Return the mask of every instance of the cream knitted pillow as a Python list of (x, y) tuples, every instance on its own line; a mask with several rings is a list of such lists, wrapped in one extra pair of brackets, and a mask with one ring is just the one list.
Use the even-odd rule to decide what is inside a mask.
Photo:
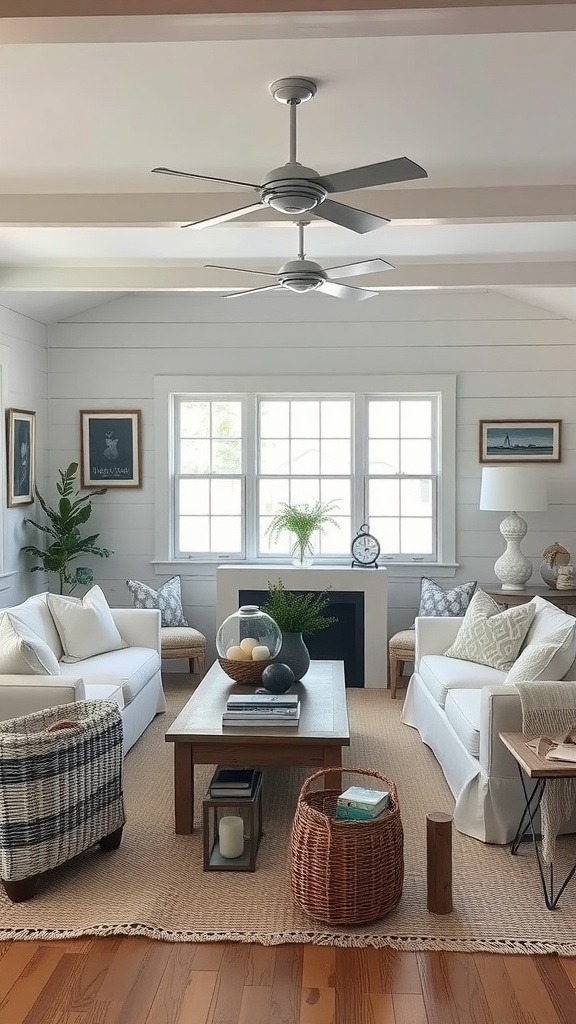
[[(514, 683), (518, 681), (534, 681), (540, 679), (555, 681), (561, 680), (572, 664), (572, 647), (576, 622), (571, 625), (565, 625), (560, 627), (548, 636), (527, 645), (514, 663), (503, 683)], [(558, 656), (566, 654), (565, 659)]]
[(534, 606), (528, 603), (501, 611), (499, 605), (491, 597), (481, 590), (477, 590), (471, 601), (454, 642), (444, 654), (449, 657), (474, 662), (504, 671), (508, 671), (516, 660), (535, 613)]

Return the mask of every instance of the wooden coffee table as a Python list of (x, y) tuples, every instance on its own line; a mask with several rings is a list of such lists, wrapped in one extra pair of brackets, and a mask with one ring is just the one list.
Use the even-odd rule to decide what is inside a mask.
[[(298, 728), (222, 728), (221, 718), (229, 693), (254, 692), (256, 688), (239, 686), (224, 673), (217, 662), (213, 664), (196, 690), (166, 734), (165, 741), (174, 743), (174, 786), (175, 830), (177, 834), (190, 834), (193, 829), (194, 785), (194, 765), (199, 764), (222, 764), (234, 766), (309, 766), (317, 768), (341, 768), (342, 747), (350, 744), (343, 661), (312, 661), (303, 682), (295, 683), (290, 692), (298, 691), (301, 699), (301, 712)], [(340, 780), (334, 782), (326, 775), (326, 784), (330, 788), (339, 786)]]

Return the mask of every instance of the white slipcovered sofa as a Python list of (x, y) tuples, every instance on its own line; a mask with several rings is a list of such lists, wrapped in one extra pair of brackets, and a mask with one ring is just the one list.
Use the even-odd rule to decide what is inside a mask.
[[(514, 684), (504, 684), (507, 672), (444, 655), (455, 639), (463, 617), (417, 617), (415, 625), (415, 670), (409, 682), (401, 717), (402, 722), (417, 729), (423, 741), (431, 748), (439, 763), (455, 799), (454, 824), (460, 832), (489, 843), (506, 844), (514, 838), (524, 805), (524, 799), (516, 762), (499, 738), (500, 731), (522, 732), (522, 713), (519, 693)], [(576, 660), (562, 678), (576, 680)], [(576, 831), (576, 816), (572, 816), (564, 831)]]
[(121, 649), (111, 650), (69, 663), (63, 660), (63, 649), (59, 633), (48, 604), (48, 595), (44, 593), (29, 598), (20, 605), (0, 610), (2, 617), (6, 613), (11, 624), (26, 627), (50, 648), (58, 662), (57, 674), (24, 673), (0, 674), (0, 721), (72, 702), (88, 699), (111, 700), (118, 704), (122, 714), (125, 752), (129, 750), (155, 716), (166, 709), (160, 669), (160, 612), (156, 610), (109, 609), (123, 644)]

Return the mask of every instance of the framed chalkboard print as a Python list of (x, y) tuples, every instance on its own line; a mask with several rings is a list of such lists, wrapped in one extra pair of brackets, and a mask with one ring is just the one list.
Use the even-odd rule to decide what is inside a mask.
[(31, 504), (34, 500), (35, 488), (35, 412), (9, 408), (7, 412), (7, 501), (8, 507)]
[(95, 487), (142, 487), (141, 470), (141, 412), (137, 410), (82, 410), (80, 414), (81, 424), (81, 476), (82, 486), (86, 488)]

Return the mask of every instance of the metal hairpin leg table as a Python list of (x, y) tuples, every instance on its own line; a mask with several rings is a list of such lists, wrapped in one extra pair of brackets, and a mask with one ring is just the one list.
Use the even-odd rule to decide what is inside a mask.
[[(535, 826), (535, 816), (540, 806), (547, 782), (556, 779), (576, 779), (576, 764), (569, 762), (553, 762), (543, 759), (527, 746), (526, 739), (522, 733), (500, 733), (500, 738), (516, 760), (525, 799), (525, 805), (516, 834), (511, 845), (511, 853), (515, 856), (521, 843), (527, 835), (531, 838), (535, 851), (546, 906), (550, 910), (556, 909), (561, 896), (576, 872), (576, 862), (572, 867), (555, 893), (554, 890), (554, 870), (553, 863), (545, 866)], [(525, 776), (535, 780), (532, 790), (528, 791)]]

